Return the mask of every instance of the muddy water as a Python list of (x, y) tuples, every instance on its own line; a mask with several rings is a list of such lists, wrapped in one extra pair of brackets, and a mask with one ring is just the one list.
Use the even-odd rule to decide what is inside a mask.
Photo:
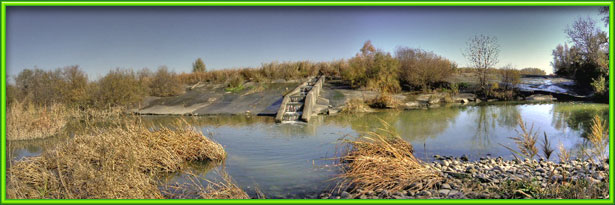
[[(517, 136), (519, 116), (540, 135), (540, 143), (544, 132), (548, 136), (554, 149), (561, 144), (574, 152), (578, 151), (586, 141), (583, 137), (593, 115), (601, 115), (605, 120), (608, 115), (608, 104), (568, 103), (529, 104), (499, 103), (490, 105), (455, 107), (445, 107), (427, 110), (389, 111), (353, 115), (321, 116), (312, 119), (311, 123), (287, 124), (275, 124), (272, 117), (235, 116), (184, 117), (193, 125), (224, 146), (229, 156), (223, 166), (241, 187), (253, 196), (257, 188), (269, 198), (307, 198), (314, 197), (323, 190), (333, 187), (335, 182), (330, 180), (338, 172), (329, 158), (334, 157), (339, 138), (356, 136), (361, 133), (378, 127), (380, 118), (395, 127), (402, 137), (413, 144), (416, 155), (424, 160), (431, 161), (434, 154), (458, 156), (465, 154), (472, 160), (487, 156), (512, 158), (511, 153), (503, 145), (514, 147), (513, 141), (507, 137)], [(53, 142), (31, 141), (9, 149), (13, 158), (36, 155), (49, 147)], [(191, 166), (190, 170), (206, 179), (215, 179), (219, 177), (215, 169), (222, 166), (199, 163)], [(144, 120), (163, 127), (179, 117), (146, 116)], [(167, 177), (166, 182), (171, 183), (188, 181), (185, 173), (178, 173)]]

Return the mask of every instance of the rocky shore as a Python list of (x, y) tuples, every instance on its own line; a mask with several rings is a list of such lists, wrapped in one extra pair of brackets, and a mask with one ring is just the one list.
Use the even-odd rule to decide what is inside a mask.
[[(585, 194), (589, 197), (600, 198), (608, 198), (608, 177), (609, 167), (608, 163), (595, 163), (588, 161), (573, 160), (565, 163), (558, 163), (550, 161), (536, 160), (505, 160), (501, 157), (495, 158), (483, 158), (477, 161), (468, 161), (466, 156), (458, 158), (435, 156), (435, 161), (426, 165), (440, 172), (442, 179), (433, 179), (438, 181), (434, 187), (422, 189), (422, 191), (411, 191), (421, 187), (428, 183), (415, 183), (403, 190), (386, 190), (382, 189), (374, 190), (350, 189), (337, 193), (320, 193), (320, 199), (469, 199), (477, 199), (544, 198), (566, 198), (565, 194)], [(567, 191), (571, 193), (561, 193)]]

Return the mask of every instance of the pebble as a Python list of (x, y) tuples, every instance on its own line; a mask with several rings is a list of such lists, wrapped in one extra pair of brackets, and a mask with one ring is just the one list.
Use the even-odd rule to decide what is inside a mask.
[[(426, 187), (427, 182), (413, 183), (407, 186), (402, 190), (388, 190), (382, 189), (366, 190), (365, 195), (346, 191), (332, 195), (327, 193), (320, 194), (320, 198), (341, 198), (346, 199), (350, 198), (367, 199), (372, 198), (376, 199), (389, 198), (399, 199), (416, 198), (425, 199), (444, 198), (448, 199), (469, 198), (503, 198), (507, 196), (492, 193), (486, 190), (500, 187), (508, 181), (535, 180), (539, 186), (545, 187), (550, 186), (554, 183), (562, 183), (570, 180), (574, 181), (583, 179), (593, 183), (605, 183), (608, 179), (609, 165), (605, 163), (595, 164), (591, 162), (574, 160), (566, 163), (556, 163), (544, 160), (505, 160), (501, 157), (494, 158), (488, 157), (481, 157), (479, 161), (468, 161), (466, 154), (457, 159), (449, 156), (434, 155), (435, 161), (426, 165), (440, 172), (443, 179), (435, 182), (435, 188)], [(468, 190), (465, 183), (480, 183), (478, 187)]]

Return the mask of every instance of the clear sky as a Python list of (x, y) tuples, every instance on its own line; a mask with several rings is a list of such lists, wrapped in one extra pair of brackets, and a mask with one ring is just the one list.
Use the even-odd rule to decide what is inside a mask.
[(177, 72), (190, 72), (192, 62), (199, 57), (203, 58), (209, 70), (239, 67), (255, 67), (270, 61), (295, 61), (299, 60), (326, 61), (349, 58), (355, 55), (366, 40), (371, 40), (376, 47), (392, 53), (398, 45), (432, 51), (456, 62), (461, 66), (469, 65), (461, 53), (467, 39), (476, 34), (496, 35), (501, 46), (499, 67), (511, 63), (518, 68), (539, 67), (551, 73), (551, 53), (557, 44), (567, 41), (563, 30), (579, 17), (592, 17), (602, 28), (598, 7), (7, 7), (7, 74), (12, 77), (25, 68), (53, 69), (70, 65), (78, 65), (87, 72), (91, 79), (96, 79), (115, 68), (152, 69), (164, 65)]

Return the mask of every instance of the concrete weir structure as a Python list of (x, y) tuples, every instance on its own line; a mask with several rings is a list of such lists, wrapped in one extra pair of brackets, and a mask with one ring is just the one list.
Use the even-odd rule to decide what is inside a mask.
[(310, 118), (314, 113), (315, 107), (321, 91), (325, 78), (324, 76), (312, 78), (301, 84), (293, 90), (285, 95), (278, 111), (275, 118), (276, 122), (295, 122), (300, 121), (309, 122)]

